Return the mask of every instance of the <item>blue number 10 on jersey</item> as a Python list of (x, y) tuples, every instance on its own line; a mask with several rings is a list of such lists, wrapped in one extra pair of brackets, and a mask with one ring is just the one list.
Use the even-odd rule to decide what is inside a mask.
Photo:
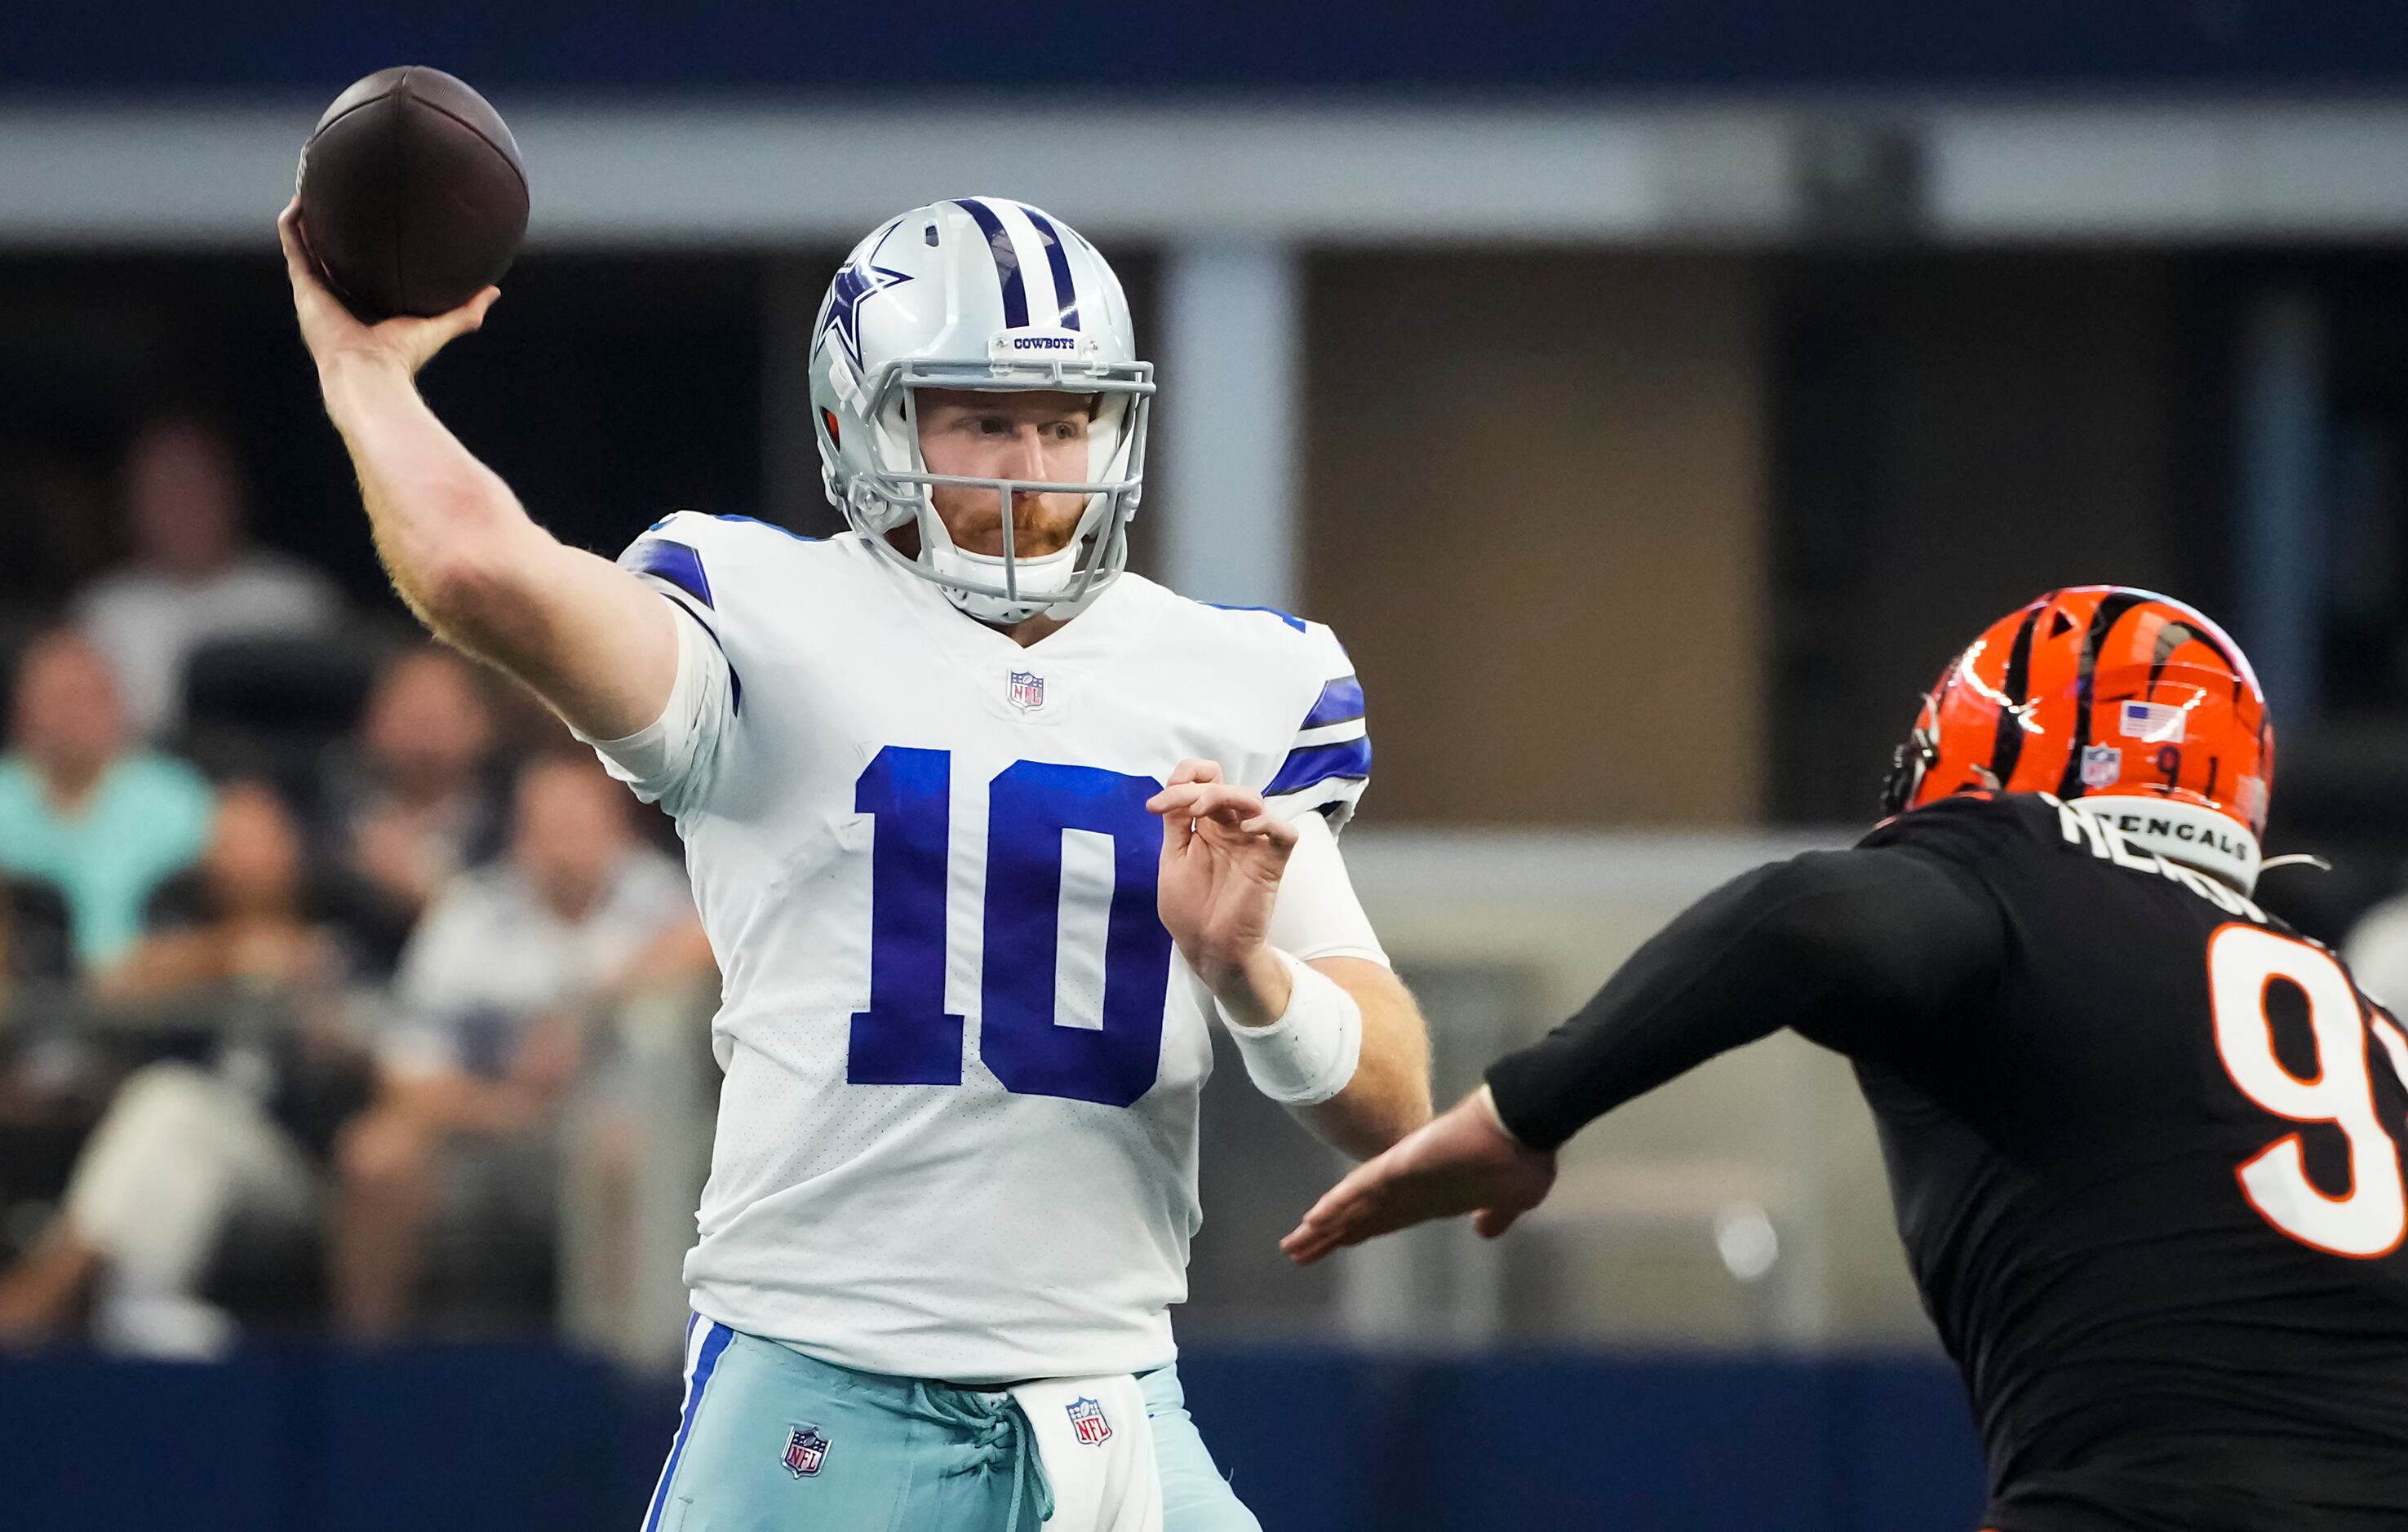
[[(1021, 760), (996, 775), (989, 785), (980, 1058), (1008, 1090), (1126, 1107), (1146, 1094), (1156, 1079), (1172, 941), (1154, 907), (1160, 831), (1144, 804), (1162, 788), (1157, 780), (1086, 766)], [(887, 746), (856, 780), (854, 810), (873, 816), (870, 1006), (851, 1017), (847, 1076), (851, 1083), (957, 1085), (963, 1081), (965, 1017), (944, 1010), (952, 754), (946, 751)], [(1064, 831), (1082, 830), (1111, 838), (1113, 886), (1108, 918), (1100, 1029), (1055, 1024)]]

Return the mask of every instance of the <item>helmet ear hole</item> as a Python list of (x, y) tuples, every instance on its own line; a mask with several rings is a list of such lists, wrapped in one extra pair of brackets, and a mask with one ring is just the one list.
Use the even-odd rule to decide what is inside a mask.
[(831, 444), (841, 447), (841, 431), (838, 418), (832, 410), (823, 408), (821, 412), (822, 420)]
[(1911, 808), (1925, 777), (1937, 757), (1935, 743), (1928, 731), (1919, 726), (1894, 748), (1891, 763), (1884, 783), (1879, 807), (1884, 817), (1894, 817)]

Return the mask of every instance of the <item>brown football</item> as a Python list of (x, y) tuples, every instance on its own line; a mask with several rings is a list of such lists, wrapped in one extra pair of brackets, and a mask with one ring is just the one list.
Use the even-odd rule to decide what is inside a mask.
[(426, 66), (401, 66), (369, 75), (343, 92), (326, 110), (304, 150), (298, 179), (302, 227), (309, 251), (331, 287), (357, 317), (372, 322), (398, 315), (432, 316), (456, 308), (505, 274), (523, 242), (529, 210), (528, 188), (519, 150), (503, 119), (476, 91), (449, 74)]

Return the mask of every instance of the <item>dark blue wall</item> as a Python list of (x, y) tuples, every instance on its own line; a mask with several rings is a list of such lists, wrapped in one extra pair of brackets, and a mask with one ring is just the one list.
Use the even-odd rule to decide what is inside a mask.
[[(1914, 1360), (1669, 1359), (1537, 1354), (1445, 1362), (1383, 1362), (1336, 1353), (1204, 1351), (1182, 1360), (1191, 1405), (1221, 1464), (1271, 1532), (1610, 1527), (1621, 1532), (1970, 1532), (1981, 1509), (1980, 1468), (1955, 1377), (1939, 1364)], [(544, 1345), (358, 1352), (265, 1351), (207, 1368), (111, 1362), (74, 1354), (0, 1364), (0, 1526), (30, 1532), (578, 1532), (635, 1527), (677, 1415), (674, 1381), (625, 1378), (605, 1364)]]
[(1623, 0), (1619, 3), (1267, 5), (1255, 0), (1108, 7), (1029, 6), (943, 0), (848, 6), (592, 0), (578, 6), (469, 0), (301, 5), (263, 0), (85, 0), (83, 4), (0, 6), (0, 91), (270, 87), (329, 98), (349, 79), (393, 63), (437, 64), (496, 93), (529, 86), (665, 91), (796, 87), (824, 91), (1288, 91), (1300, 87), (1464, 91), (1842, 84), (2363, 83), (2408, 79), (2408, 7), (2362, 0), (2033, 0), (1977, 7), (1916, 0)]

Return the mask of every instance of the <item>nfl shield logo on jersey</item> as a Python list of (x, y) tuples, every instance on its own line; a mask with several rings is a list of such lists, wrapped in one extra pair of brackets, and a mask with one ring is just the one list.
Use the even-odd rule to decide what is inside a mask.
[(782, 1459), (784, 1466), (796, 1478), (816, 1475), (822, 1468), (829, 1444), (828, 1439), (812, 1425), (796, 1425), (791, 1430)]
[(1044, 706), (1045, 681), (1041, 675), (1028, 671), (1010, 671), (1010, 699), (1014, 706), (1024, 711), (1032, 711)]
[(1082, 1444), (1100, 1445), (1109, 1440), (1112, 1433), (1099, 1403), (1092, 1398), (1079, 1398), (1065, 1406), (1078, 1440)]
[(2085, 748), (2081, 753), (2080, 779), (2086, 787), (2096, 790), (2114, 784), (2120, 777), (2122, 750), (2114, 746), (2100, 744)]

